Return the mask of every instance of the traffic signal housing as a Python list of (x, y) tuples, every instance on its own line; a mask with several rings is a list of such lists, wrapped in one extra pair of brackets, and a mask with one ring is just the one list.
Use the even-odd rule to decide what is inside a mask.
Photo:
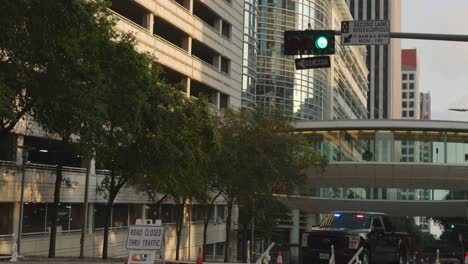
[(450, 228), (452, 229), (455, 229), (455, 224), (450, 224)]
[(284, 31), (284, 55), (326, 55), (335, 53), (335, 35), (334, 31), (330, 30), (307, 30), (303, 31)]

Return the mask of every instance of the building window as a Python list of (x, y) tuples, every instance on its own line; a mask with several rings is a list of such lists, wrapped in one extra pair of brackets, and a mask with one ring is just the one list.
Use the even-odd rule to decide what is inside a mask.
[(402, 103), (402, 107), (405, 108), (407, 107), (407, 102), (405, 101), (403, 102)]
[(402, 113), (402, 117), (407, 117), (407, 111), (403, 111)]
[(23, 233), (31, 233), (46, 232), (46, 227), (47, 205), (44, 203), (25, 203), (23, 211)]
[(414, 154), (414, 148), (408, 148), (409, 155), (410, 154)]
[(414, 157), (409, 157), (408, 160), (410, 162), (414, 162)]
[(94, 204), (94, 229), (103, 228), (104, 228), (104, 224), (106, 209), (105, 204)]
[(13, 203), (0, 203), (0, 235), (11, 234), (13, 233), (13, 223), (12, 225), (13, 219)]
[(165, 204), (161, 205), (161, 219), (163, 223), (175, 223), (174, 206), (175, 205), (169, 204)]
[[(70, 212), (71, 206), (70, 204), (59, 204), (58, 208), (57, 209), (57, 228), (60, 230), (64, 231), (68, 231), (69, 229)], [(53, 204), (47, 204), (47, 227), (51, 227), (52, 223), (51, 211), (52, 211)]]
[(215, 257), (220, 258), (224, 256), (224, 242), (219, 242), (221, 243), (216, 243)]
[(402, 148), (402, 154), (407, 154), (407, 148)]
[(410, 80), (414, 80), (414, 74), (409, 74), (409, 78)]
[(231, 24), (230, 24), (227, 22), (223, 20), (222, 23), (222, 35), (229, 39), (231, 38)]
[(121, 227), (128, 226), (128, 204), (114, 204), (112, 211), (112, 227)]
[(135, 224), (137, 219), (141, 219), (142, 217), (142, 211), (143, 205), (139, 204), (129, 204), (129, 225), (133, 225)]
[(409, 107), (412, 108), (414, 107), (414, 101), (410, 101), (409, 103)]
[(410, 83), (409, 86), (410, 90), (414, 90), (414, 83)]
[(82, 216), (83, 205), (81, 204), (70, 204), (71, 207), (70, 212), (70, 225), (69, 230), (80, 230), (81, 228), (81, 214)]
[(227, 206), (223, 205), (217, 205), (216, 208), (216, 216), (221, 219), (224, 220), (225, 220), (225, 207)]
[(230, 72), (230, 61), (229, 59), (225, 57), (221, 57), (221, 71), (227, 74), (231, 73)]
[(409, 111), (409, 117), (414, 117), (414, 111)]
[(414, 98), (414, 92), (410, 92), (409, 95), (410, 100), (411, 99)]
[(405, 82), (402, 87), (403, 90), (406, 90), (407, 89), (407, 85)]
[(403, 74), (403, 80), (407, 80), (407, 74)]
[(403, 100), (404, 99), (407, 98), (407, 94), (405, 91), (402, 95)]
[(209, 257), (214, 258), (215, 254), (214, 249), (215, 251), (215, 244), (207, 244), (206, 247), (206, 256)]
[(402, 157), (402, 162), (407, 162), (407, 157)]
[(191, 204), (190, 209), (191, 222), (202, 222), (204, 221), (205, 211), (205, 206), (201, 205), (192, 205)]

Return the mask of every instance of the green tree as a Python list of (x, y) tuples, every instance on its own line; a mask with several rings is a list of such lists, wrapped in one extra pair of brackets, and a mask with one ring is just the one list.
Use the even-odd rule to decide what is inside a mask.
[(151, 195), (153, 204), (158, 202), (154, 199), (156, 193), (167, 194), (175, 204), (176, 228), (177, 241), (176, 246), (176, 259), (179, 260), (179, 251), (184, 220), (183, 215), (188, 200), (199, 201), (207, 199), (206, 187), (208, 183), (208, 165), (210, 152), (216, 145), (215, 127), (210, 108), (205, 100), (195, 100), (188, 97), (177, 89), (164, 85), (160, 88), (170, 92), (165, 96), (161, 96), (161, 91), (156, 88), (150, 97), (148, 110), (144, 115), (144, 143), (141, 150), (145, 155), (142, 159), (144, 171), (143, 177), (138, 178), (134, 183)]
[(408, 233), (411, 239), (412, 250), (417, 250), (420, 252), (428, 245), (429, 245), (436, 239), (430, 234), (422, 231), (416, 224), (413, 217), (391, 217), (391, 221), (396, 231), (404, 232)]
[[(313, 166), (325, 166), (326, 162), (320, 154), (311, 149), (303, 138), (294, 133), (294, 129), (288, 120), (278, 112), (267, 113), (260, 111), (251, 112), (243, 110), (239, 111), (229, 109), (222, 113), (219, 122), (220, 145), (218, 153), (213, 160), (216, 164), (217, 173), (220, 187), (223, 191), (227, 206), (225, 261), (228, 262), (228, 251), (230, 246), (232, 209), (235, 203), (241, 207), (252, 207), (258, 195), (265, 199), (272, 199), (273, 193), (289, 193), (295, 191), (304, 180), (303, 169)], [(254, 207), (249, 211), (254, 212)]]
[[(6, 137), (24, 115), (39, 111), (43, 103), (47, 101), (47, 107), (57, 102), (56, 109), (47, 110), (58, 110), (61, 99), (65, 98), (72, 104), (74, 99), (72, 95), (78, 96), (87, 95), (93, 78), (98, 76), (91, 70), (96, 69), (96, 60), (92, 57), (99, 54), (96, 47), (101, 41), (111, 38), (113, 34), (111, 29), (112, 21), (108, 20), (107, 1), (86, 1), (82, 0), (60, 1), (18, 0), (6, 0), (0, 8), (0, 25), (2, 32), (0, 39), (0, 138)], [(70, 106), (67, 110), (74, 110)]]
[(54, 204), (51, 211), (52, 220), (49, 253), (49, 257), (55, 257), (55, 248), (57, 221), (57, 208), (60, 201), (60, 191), (63, 178), (62, 172), (64, 147), (73, 141), (73, 136), (77, 136), (84, 153), (89, 156), (90, 151), (88, 137), (97, 127), (102, 126), (104, 113), (102, 107), (105, 89), (101, 89), (105, 73), (102, 68), (102, 61), (106, 61), (110, 58), (101, 56), (115, 34), (112, 29), (112, 20), (108, 19), (107, 1), (86, 1), (82, 0), (60, 1), (18, 0), (20, 1), (6, 1), (0, 8), (0, 24), (5, 31), (0, 38), (0, 138), (8, 134), (11, 130), (24, 115), (31, 114), (40, 126), (53, 135), (57, 135), (62, 142), (60, 149), (53, 150), (58, 164), (54, 192)]
[(106, 73), (103, 87), (106, 96), (103, 104), (105, 121), (93, 135), (93, 144), (96, 154), (96, 159), (100, 166), (110, 171), (105, 176), (99, 188), (100, 192), (107, 200), (105, 218), (103, 252), (103, 259), (108, 257), (108, 240), (111, 211), (116, 197), (120, 190), (132, 179), (143, 173), (141, 160), (144, 154), (142, 147), (145, 142), (142, 139), (145, 132), (143, 125), (144, 119), (144, 114), (150, 106), (149, 95), (158, 85), (150, 66), (152, 58), (134, 51), (134, 38), (125, 35), (120, 37), (118, 41), (110, 42), (103, 54), (108, 60), (103, 62), (101, 66)]

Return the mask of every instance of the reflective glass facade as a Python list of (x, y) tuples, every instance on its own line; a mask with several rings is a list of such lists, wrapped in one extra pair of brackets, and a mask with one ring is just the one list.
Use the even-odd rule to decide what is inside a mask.
[(255, 108), (255, 92), (257, 81), (257, 59), (256, 57), (258, 52), (257, 31), (257, 25), (258, 9), (257, 4), (258, 0), (244, 0), (244, 16), (243, 51), (243, 61), (242, 84), (242, 107), (249, 109)]
[(344, 130), (323, 131), (323, 130), (300, 132), (306, 135), (309, 140), (314, 147), (328, 157), (329, 161), (352, 161), (375, 162), (403, 162), (426, 163), (468, 164), (468, 132), (453, 132), (423, 129), (419, 130), (380, 130), (358, 129), (348, 129)]
[(315, 197), (337, 199), (347, 199), (370, 200), (387, 200), (391, 201), (400, 200), (404, 201), (425, 200), (468, 200), (468, 191), (458, 190), (428, 189), (409, 189), (387, 188), (354, 188), (336, 187), (334, 188), (315, 188), (309, 195)]
[(258, 84), (256, 91), (257, 106), (267, 111), (273, 108), (281, 110), (288, 117), (293, 119), (314, 120), (323, 119), (325, 106), (328, 96), (329, 70), (321, 69), (295, 71), (294, 56), (283, 56), (283, 41), (284, 30), (307, 30), (309, 22), (312, 29), (329, 29), (329, 2), (322, 0), (259, 0), (258, 8), (259, 12), (258, 25), (258, 42), (259, 52), (257, 58)]

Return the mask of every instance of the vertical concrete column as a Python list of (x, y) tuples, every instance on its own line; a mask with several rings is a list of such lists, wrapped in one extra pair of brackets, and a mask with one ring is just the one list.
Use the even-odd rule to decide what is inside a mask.
[(190, 97), (191, 89), (191, 79), (187, 77), (186, 82), (186, 92), (188, 97)]
[(221, 55), (215, 55), (212, 60), (212, 65), (219, 71), (221, 71)]
[(23, 135), (19, 135), (19, 133), (16, 137), (16, 164), (18, 165), (22, 165), (23, 159), (23, 155), (24, 137)]
[(299, 209), (292, 209), (291, 212), (292, 227), (290, 231), (290, 241), (289, 241), (291, 245), (290, 250), (290, 263), (293, 264), (297, 264), (299, 260), (299, 256), (300, 232), (300, 213)]
[(13, 212), (12, 223), (14, 238), (16, 241), (18, 238), (18, 234), (20, 214), (20, 202), (14, 202), (13, 207)]
[[(88, 223), (87, 228), (87, 232), (88, 234), (92, 234), (94, 229), (94, 203), (89, 203), (88, 206), (88, 217), (87, 221)], [(90, 243), (89, 240), (88, 243)]]
[(217, 109), (220, 109), (220, 99), (221, 95), (219, 91), (218, 90), (215, 94), (215, 104)]
[(190, 14), (193, 14), (193, 1), (195, 0), (184, 0), (184, 6), (188, 7)]
[(307, 213), (306, 224), (306, 229), (311, 229), (313, 226), (318, 224), (319, 222), (319, 214), (317, 214), (309, 213), (308, 215)]
[(193, 55), (192, 54), (192, 37), (190, 36), (188, 36), (186, 45), (187, 45), (186, 48), (187, 51), (189, 56)]
[(154, 25), (154, 15), (153, 13), (149, 13), (146, 17), (146, 27), (149, 31), (151, 35), (153, 35)]
[(221, 33), (222, 25), (222, 19), (218, 18), (217, 18), (215, 22), (215, 25), (214, 26), (216, 30), (220, 33)]

